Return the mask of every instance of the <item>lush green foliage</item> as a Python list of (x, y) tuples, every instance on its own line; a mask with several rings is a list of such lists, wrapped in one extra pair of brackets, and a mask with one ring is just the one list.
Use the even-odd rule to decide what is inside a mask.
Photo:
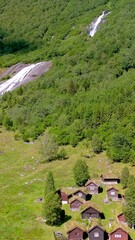
[(48, 132), (45, 132), (41, 140), (41, 157), (43, 162), (46, 162), (54, 160), (57, 156), (58, 150), (58, 146), (53, 136), (53, 135)]
[(92, 144), (92, 148), (95, 154), (96, 153), (100, 153), (102, 150), (102, 144), (100, 140), (97, 135), (93, 135), (91, 143)]
[(128, 167), (124, 167), (126, 168), (123, 168), (121, 176), (121, 183), (124, 189), (125, 188), (126, 188), (128, 184), (129, 175), (129, 171)]
[(61, 218), (61, 204), (59, 196), (56, 192), (55, 185), (54, 186), (54, 181), (52, 172), (48, 172), (48, 173), (45, 185), (45, 192), (44, 201), (45, 199), (44, 206), (44, 211), (45, 217), (47, 224), (52, 225), (56, 224), (56, 223), (60, 222)]
[(53, 175), (51, 171), (49, 171), (46, 179), (45, 186), (45, 197), (47, 193), (48, 194), (50, 192), (54, 192), (55, 193), (56, 192), (56, 188), (55, 187)]
[(124, 209), (125, 215), (127, 219), (127, 222), (133, 226), (135, 225), (135, 179), (132, 175), (132, 182), (130, 178), (130, 184), (128, 185), (128, 189), (127, 189), (125, 194), (126, 202), (127, 203)]
[[(94, 134), (97, 134), (102, 143), (102, 148), (107, 150), (109, 156), (115, 161), (132, 162), (134, 165), (135, 153), (135, 122), (134, 118), (135, 110), (134, 104), (135, 84), (135, 45), (134, 41), (135, 37), (135, 9), (134, 0), (84, 0), (68, 0), (64, 1), (60, 0), (50, 1), (44, 0), (34, 1), (30, 0), (24, 1), (6, 0), (0, 2), (1, 23), (0, 38), (0, 66), (5, 67), (21, 61), (27, 62), (36, 62), (49, 59), (53, 61), (53, 66), (51, 70), (39, 79), (3, 96), (0, 103), (0, 123), (4, 125), (7, 129), (19, 130), (21, 136), (26, 142), (30, 139), (35, 139), (49, 127), (51, 132), (56, 135), (58, 144), (72, 144), (72, 146), (76, 146), (78, 142), (85, 138), (91, 139)], [(103, 10), (110, 10), (111, 12), (106, 18), (105, 22), (100, 28), (93, 38), (89, 37), (87, 33), (87, 27), (93, 19), (100, 15)]]
[(85, 161), (81, 160), (78, 160), (75, 165), (73, 169), (74, 177), (75, 181), (77, 185), (81, 186), (85, 185), (85, 184), (89, 177), (88, 167)]

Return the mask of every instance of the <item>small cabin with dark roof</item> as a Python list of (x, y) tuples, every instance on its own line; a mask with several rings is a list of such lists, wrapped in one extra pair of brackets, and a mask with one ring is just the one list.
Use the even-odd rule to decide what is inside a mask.
[(88, 232), (88, 236), (89, 240), (98, 240), (96, 239), (101, 240), (105, 240), (105, 232), (100, 226), (96, 225), (92, 227)]
[(110, 233), (109, 236), (109, 240), (128, 240), (129, 238), (129, 236), (127, 232), (121, 228), (117, 228), (117, 229)]
[(82, 229), (79, 227), (77, 226), (73, 228), (67, 232), (68, 238), (68, 240), (84, 240), (85, 238), (86, 232)]
[(84, 190), (79, 189), (73, 193), (74, 196), (78, 196), (80, 198), (84, 199), (86, 201), (87, 200), (87, 196), (88, 194), (83, 191)]
[(108, 199), (110, 199), (114, 201), (117, 201), (118, 199), (118, 190), (116, 188), (112, 187), (107, 190), (107, 195)]
[(125, 225), (129, 225), (128, 224), (125, 217), (124, 213), (122, 213), (117, 216), (118, 221)]
[(80, 207), (84, 202), (83, 200), (77, 197), (74, 198), (74, 197), (70, 199), (70, 204), (69, 202), (70, 206), (70, 209), (73, 211), (78, 211)]
[(88, 207), (81, 212), (81, 215), (82, 219), (87, 219), (96, 218), (100, 218), (100, 212), (98, 210), (91, 206)]
[(120, 183), (120, 178), (117, 177), (110, 173), (111, 174), (105, 175), (101, 175), (101, 180), (103, 184), (116, 184)]
[(98, 194), (99, 192), (99, 187), (94, 181), (90, 181), (90, 180), (85, 184), (87, 191), (91, 194)]

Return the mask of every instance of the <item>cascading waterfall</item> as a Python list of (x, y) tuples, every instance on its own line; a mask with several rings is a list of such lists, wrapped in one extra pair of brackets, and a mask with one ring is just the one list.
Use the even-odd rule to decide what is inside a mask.
[(90, 26), (89, 29), (89, 36), (93, 37), (97, 31), (98, 28), (100, 24), (104, 18), (106, 16), (111, 12), (107, 12), (107, 14), (104, 10), (101, 15), (95, 20), (97, 21), (93, 21)]
[(23, 81), (27, 74), (40, 63), (36, 63), (38, 64), (31, 64), (31, 65), (24, 68), (20, 71), (14, 76), (5, 82), (1, 84), (0, 85), (0, 95), (4, 94), (6, 92), (10, 91), (16, 86)]

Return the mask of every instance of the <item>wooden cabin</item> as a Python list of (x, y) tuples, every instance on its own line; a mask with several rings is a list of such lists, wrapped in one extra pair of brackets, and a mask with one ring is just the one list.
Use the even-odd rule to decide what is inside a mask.
[(101, 182), (104, 184), (116, 184), (120, 183), (120, 179), (112, 174), (107, 174), (109, 175), (101, 175)]
[(128, 224), (125, 217), (124, 213), (122, 213), (117, 216), (118, 221), (125, 225), (129, 225)]
[(80, 189), (76, 190), (73, 194), (74, 196), (78, 196), (80, 198), (84, 199), (86, 202), (87, 198), (87, 193), (82, 190), (83, 189)]
[(73, 211), (79, 211), (80, 206), (84, 203), (83, 199), (76, 197), (72, 197), (74, 198), (71, 198), (69, 203), (70, 205), (70, 209)]
[(110, 233), (109, 236), (109, 240), (128, 240), (129, 236), (127, 232), (121, 228), (117, 228), (117, 229)]
[(96, 225), (92, 227), (91, 227), (88, 232), (88, 236), (89, 240), (98, 240), (96, 239), (101, 240), (105, 240), (105, 232), (100, 226)]
[(107, 195), (108, 199), (111, 199), (113, 201), (117, 201), (118, 199), (118, 190), (116, 188), (112, 187), (107, 190)]
[(84, 230), (77, 226), (73, 228), (67, 232), (68, 238), (68, 240), (84, 240), (84, 235), (86, 234)]
[(99, 186), (93, 181), (87, 180), (89, 181), (85, 184), (87, 191), (91, 194), (98, 194), (99, 192)]
[(82, 219), (87, 219), (96, 218), (100, 218), (100, 212), (98, 210), (91, 206), (88, 207), (81, 212), (81, 215)]

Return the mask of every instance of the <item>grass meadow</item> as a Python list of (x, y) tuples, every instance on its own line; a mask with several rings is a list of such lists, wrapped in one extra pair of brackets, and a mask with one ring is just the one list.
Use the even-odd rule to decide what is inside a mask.
[[(65, 234), (67, 229), (67, 225), (74, 220), (81, 221), (79, 212), (71, 212), (68, 205), (62, 206), (66, 211), (66, 215), (71, 219), (57, 227), (51, 227), (46, 225), (43, 220), (43, 204), (36, 202), (37, 199), (44, 196), (44, 184), (48, 170), (52, 171), (54, 176), (56, 188), (59, 188), (65, 186), (75, 186), (72, 170), (76, 160), (80, 158), (85, 158), (89, 168), (89, 174), (92, 179), (99, 179), (100, 175), (105, 173), (112, 172), (120, 176), (122, 168), (126, 165), (122, 163), (112, 163), (107, 157), (105, 153), (102, 153), (98, 155), (94, 155), (91, 150), (90, 143), (87, 141), (81, 142), (77, 147), (73, 148), (70, 146), (66, 146), (65, 148), (68, 158), (62, 161), (58, 160), (48, 163), (41, 163), (40, 148), (40, 139), (32, 143), (25, 143), (21, 140), (15, 141), (13, 132), (7, 132), (3, 127), (0, 131), (0, 172), (1, 170), (0, 179), (1, 188), (0, 207), (1, 205), (0, 218), (1, 225), (0, 232), (1, 240), (43, 240), (54, 240), (53, 231), (60, 230)], [(98, 196), (93, 196), (91, 201), (97, 205), (104, 213), (105, 219), (100, 222), (105, 227), (107, 231), (111, 231), (116, 226), (117, 222), (116, 218), (117, 214), (121, 212), (123, 203), (121, 201), (117, 202), (111, 202), (108, 204), (104, 204), (103, 200), (106, 195), (106, 190), (104, 187), (104, 191)], [(125, 229), (130, 232), (131, 237), (135, 240), (135, 234), (131, 229), (127, 228)], [(135, 175), (135, 168), (127, 164), (131, 173)], [(112, 227), (109, 227), (109, 219), (112, 219)], [(119, 184), (120, 193), (124, 193)], [(87, 227), (90, 227), (90, 223), (87, 223)], [(84, 157), (87, 155), (89, 158)]]

